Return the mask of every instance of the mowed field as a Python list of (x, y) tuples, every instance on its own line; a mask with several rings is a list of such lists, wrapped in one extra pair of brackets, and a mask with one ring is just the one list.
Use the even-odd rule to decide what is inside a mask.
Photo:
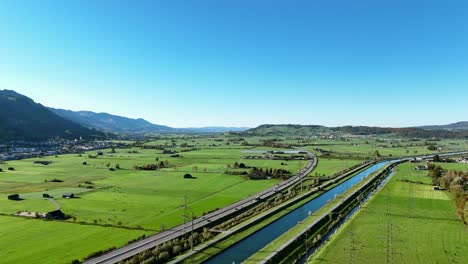
[[(388, 250), (392, 263), (468, 263), (468, 229), (455, 214), (455, 206), (448, 192), (432, 190), (431, 180), (427, 175), (428, 171), (418, 171), (414, 169), (416, 165), (411, 163), (407, 163), (397, 167), (397, 172), (383, 188), (347, 223), (337, 233), (332, 236), (331, 240), (310, 259), (308, 263), (386, 263)], [(468, 164), (440, 164), (447, 169), (468, 170)], [(408, 179), (412, 181), (420, 181), (425, 184), (408, 183), (399, 180)], [(388, 247), (389, 238), (392, 242), (392, 246)], [(390, 218), (386, 213), (390, 211)]]
[[(242, 176), (225, 174), (225, 170), (236, 170), (229, 167), (235, 162), (243, 162), (248, 166), (255, 166), (261, 168), (282, 168), (294, 173), (306, 163), (297, 161), (287, 161), (267, 160), (243, 160), (242, 146), (207, 146), (214, 142), (204, 141), (199, 150), (178, 153), (183, 157), (173, 158), (159, 150), (134, 148), (130, 149), (116, 149), (116, 153), (111, 153), (110, 149), (103, 151), (105, 155), (89, 159), (88, 154), (96, 155), (96, 151), (80, 155), (75, 154), (13, 161), (0, 165), (4, 172), (0, 172), (0, 212), (1, 216), (0, 232), (1, 236), (0, 253), (1, 263), (67, 263), (74, 259), (81, 259), (94, 252), (123, 244), (144, 234), (150, 234), (183, 223), (183, 213), (184, 195), (187, 195), (189, 209), (196, 216), (228, 205), (278, 183), (280, 179), (260, 180), (251, 180)], [(48, 221), (10, 216), (20, 211), (37, 212), (48, 212), (56, 209), (56, 204), (42, 197), (43, 192), (53, 196), (63, 212), (74, 217), (64, 221)], [(156, 164), (162, 161), (167, 161), (170, 167), (154, 171), (133, 170), (133, 166), (141, 166), (147, 164)], [(25, 200), (17, 201), (7, 200), (7, 195), (17, 193)], [(62, 193), (74, 193), (80, 198), (62, 199)], [(49, 165), (32, 164), (37, 160), (49, 160), (53, 163)], [(185, 173), (190, 173), (195, 179), (183, 179)], [(115, 168), (118, 163), (121, 168), (111, 172), (108, 168)], [(57, 248), (56, 255), (52, 258), (53, 248)], [(15, 171), (8, 171), (7, 167), (14, 167)], [(18, 253), (24, 250), (29, 250), (28, 254)], [(74, 250), (61, 249), (60, 245)], [(63, 182), (51, 182), (54, 178)], [(20, 234), (11, 230), (22, 230)], [(18, 240), (29, 241), (18, 244)], [(45, 245), (48, 240), (55, 241)], [(173, 150), (181, 151), (181, 147)], [(47, 240), (40, 238), (46, 236)]]
[(111, 247), (119, 247), (125, 245), (131, 237), (138, 237), (144, 234), (149, 235), (149, 231), (130, 230), (119, 228), (103, 227), (91, 225), (84, 225), (55, 221), (45, 221), (7, 216), (0, 216), (0, 263), (70, 263), (72, 260), (81, 258), (87, 254), (101, 250), (105, 250)]

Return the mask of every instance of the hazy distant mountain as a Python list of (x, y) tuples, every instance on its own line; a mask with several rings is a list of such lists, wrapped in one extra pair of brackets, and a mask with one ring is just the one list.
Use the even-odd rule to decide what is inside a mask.
[(468, 121), (460, 121), (462, 122), (451, 123), (453, 124), (441, 125), (437, 125), (423, 126), (417, 127), (426, 130), (468, 130)]
[(50, 108), (53, 112), (62, 117), (87, 127), (93, 128), (104, 131), (119, 133), (140, 133), (144, 134), (151, 133), (177, 133), (176, 129), (167, 126), (157, 125), (151, 123), (143, 119), (135, 119), (103, 113), (97, 113), (89, 111), (74, 111)]
[(212, 127), (190, 128), (174, 128), (166, 126), (154, 124), (140, 118), (139, 119), (135, 119), (104, 113), (97, 113), (89, 111), (74, 111), (59, 109), (49, 108), (51, 111), (64, 118), (90, 128), (94, 128), (103, 131), (118, 133), (160, 134), (175, 133), (221, 133), (231, 131), (243, 131), (249, 128), (225, 127)]
[(8, 90), (0, 90), (0, 141), (17, 140), (43, 140), (58, 137), (72, 139), (81, 137), (86, 138), (102, 137), (104, 134), (98, 131), (89, 129), (58, 116), (45, 107), (40, 104), (36, 103), (31, 99), (14, 91)]

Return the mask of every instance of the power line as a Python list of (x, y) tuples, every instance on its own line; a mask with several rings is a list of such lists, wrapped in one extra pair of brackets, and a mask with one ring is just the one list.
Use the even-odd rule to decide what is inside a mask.
[(187, 226), (185, 225), (187, 225), (188, 213), (188, 204), (187, 191), (185, 191), (184, 196), (184, 212), (183, 216), (184, 220), (184, 226), (183, 231), (184, 229), (184, 236), (187, 233), (187, 229), (186, 231)]
[(412, 190), (412, 185), (411, 181), (408, 181), (408, 218), (412, 218), (413, 211), (413, 207)]

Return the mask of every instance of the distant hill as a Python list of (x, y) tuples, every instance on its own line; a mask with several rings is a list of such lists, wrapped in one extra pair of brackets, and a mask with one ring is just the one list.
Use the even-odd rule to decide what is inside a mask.
[(103, 133), (98, 131), (89, 129), (58, 116), (42, 105), (35, 102), (31, 99), (14, 91), (8, 90), (0, 90), (0, 141), (19, 140), (44, 140), (57, 137), (71, 139), (82, 137), (89, 138), (104, 137)]
[(60, 109), (48, 108), (56, 114), (64, 118), (90, 128), (94, 128), (103, 131), (118, 133), (158, 134), (177, 133), (222, 133), (230, 131), (243, 131), (249, 128), (225, 127), (212, 127), (190, 128), (174, 128), (167, 126), (154, 124), (140, 118), (139, 119), (135, 119), (104, 113), (97, 113), (89, 111), (73, 111)]
[(293, 135), (302, 136), (313, 135), (317, 135), (321, 133), (327, 133), (331, 131), (330, 129), (324, 126), (316, 125), (301, 125), (285, 124), (275, 125), (269, 124), (265, 124), (246, 131), (241, 134), (252, 135), (271, 136), (280, 135)]
[(104, 113), (97, 113), (89, 111), (73, 111), (60, 109), (48, 108), (53, 112), (62, 117), (87, 127), (109, 132), (122, 133), (140, 133), (144, 134), (151, 133), (176, 133), (178, 130), (167, 126), (153, 124), (143, 119), (135, 119)]
[(243, 127), (202, 127), (198, 128), (180, 128), (177, 130), (187, 133), (215, 133), (234, 132), (241, 132), (247, 130), (251, 128)]
[(463, 122), (458, 122), (450, 124), (444, 125), (437, 125), (423, 126), (417, 127), (426, 130), (451, 130), (449, 131), (458, 130), (468, 130), (468, 121), (461, 121)]
[(303, 125), (283, 124), (281, 125), (264, 125), (239, 133), (246, 135), (271, 136), (284, 136), (288, 135), (305, 136), (315, 136), (325, 134), (329, 134), (342, 135), (346, 134), (359, 135), (392, 135), (410, 138), (468, 138), (468, 130), (451, 131), (438, 129), (439, 130), (429, 130), (418, 128), (401, 128), (379, 127), (357, 126), (329, 127), (314, 125)]

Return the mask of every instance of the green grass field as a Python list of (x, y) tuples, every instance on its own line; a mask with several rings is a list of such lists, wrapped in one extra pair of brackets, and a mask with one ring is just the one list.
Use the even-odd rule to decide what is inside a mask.
[(52, 221), (46, 221), (7, 216), (0, 216), (0, 249), (1, 263), (69, 263), (75, 259), (79, 259), (90, 253), (101, 250), (105, 250), (113, 246), (117, 247), (125, 245), (130, 239), (150, 233), (146, 231), (132, 230), (128, 230), (120, 228), (101, 227), (92, 225), (83, 225), (64, 222)]
[(345, 169), (353, 166), (362, 162), (362, 160), (354, 159), (337, 159), (322, 157), (324, 158), (320, 158), (317, 167), (314, 171), (310, 173), (310, 176), (323, 176), (321, 175), (329, 176), (341, 171)]
[[(431, 190), (431, 179), (427, 176), (427, 171), (418, 171), (414, 169), (415, 164), (407, 163), (397, 167), (397, 172), (385, 186), (342, 228), (333, 236), (329, 242), (310, 259), (308, 263), (351, 263), (385, 263), (387, 256), (387, 240), (390, 236), (393, 245), (391, 249), (394, 253), (388, 255), (392, 257), (395, 263), (468, 263), (468, 229), (455, 214), (455, 206), (448, 192)], [(440, 164), (447, 168), (454, 168), (462, 170), (468, 170), (468, 165), (458, 164)], [(425, 184), (410, 183), (398, 181), (402, 179), (408, 179), (414, 181), (421, 181)], [(349, 252), (354, 238), (354, 246), (353, 255)], [(388, 237), (389, 220), (391, 233)], [(387, 217), (387, 207), (391, 216)]]
[[(143, 234), (153, 233), (183, 223), (183, 213), (184, 195), (187, 194), (190, 209), (196, 217), (215, 209), (226, 206), (278, 183), (279, 179), (261, 180), (251, 180), (242, 176), (224, 174), (234, 162), (242, 162), (249, 166), (264, 168), (282, 168), (294, 173), (306, 163), (297, 161), (284, 162), (276, 160), (243, 160), (242, 146), (212, 146), (216, 141), (202, 139), (197, 146), (198, 150), (178, 153), (183, 157), (171, 158), (169, 154), (161, 154), (161, 150), (149, 149), (117, 149), (115, 154), (105, 149), (104, 155), (97, 158), (89, 158), (87, 153), (80, 156), (76, 154), (12, 161), (0, 165), (4, 172), (0, 172), (0, 213), (5, 224), (0, 226), (2, 241), (7, 244), (15, 240), (15, 234), (8, 231), (13, 229), (26, 230), (32, 227), (37, 228), (37, 232), (23, 233), (21, 239), (32, 245), (43, 243), (36, 238), (38, 233), (47, 234), (48, 238), (71, 244), (92, 242), (87, 246), (82, 246), (64, 255), (65, 250), (56, 250), (61, 253), (54, 259), (45, 258), (49, 253), (47, 249), (30, 251), (30, 260), (35, 263), (63, 263), (76, 258), (80, 259), (96, 251), (120, 245)], [(46, 221), (6, 216), (21, 211), (38, 212), (42, 213), (55, 210), (56, 206), (50, 201), (41, 197), (43, 193), (52, 194), (63, 212), (74, 217), (64, 221)], [(142, 171), (131, 169), (135, 166), (156, 163), (161, 161), (169, 161), (169, 167), (155, 171)], [(8, 247), (0, 252), (0, 257), (12, 251), (8, 262), (15, 263), (14, 256), (19, 258), (18, 249)], [(17, 201), (7, 200), (7, 195), (17, 193), (25, 200)], [(80, 198), (72, 199), (62, 199), (62, 193), (73, 192)], [(49, 160), (53, 163), (49, 165), (32, 164), (37, 160)], [(183, 179), (185, 173), (193, 175), (196, 179)], [(121, 169), (110, 170), (118, 164)], [(14, 167), (15, 171), (8, 171), (7, 167)], [(56, 178), (63, 182), (51, 182)], [(110, 239), (94, 239), (104, 236)], [(175, 148), (178, 152), (183, 148)], [(81, 165), (85, 161), (89, 165)], [(97, 151), (88, 153), (94, 155)], [(64, 228), (67, 232), (60, 232)]]
[(438, 151), (431, 151), (427, 149), (426, 143), (434, 144), (438, 147), (440, 147), (442, 152), (447, 152), (468, 149), (468, 142), (463, 140), (443, 140), (431, 142), (422, 140), (418, 141), (386, 138), (362, 139), (350, 139), (346, 141), (332, 140), (316, 140), (312, 141), (312, 146), (308, 146), (303, 148), (313, 151), (316, 147), (328, 151), (332, 151), (332, 155), (347, 158), (359, 158), (374, 157), (377, 150), (381, 156), (406, 156), (436, 153)]
[[(104, 155), (89, 159), (88, 154), (96, 155), (96, 151), (79, 155), (73, 154), (12, 161), (0, 165), (3, 170), (0, 174), (0, 223), (0, 258), (2, 263), (18, 263), (23, 255), (20, 251), (26, 247), (31, 248), (25, 258), (28, 263), (66, 263), (76, 258), (81, 259), (94, 252), (121, 245), (144, 234), (150, 234), (182, 223), (184, 195), (187, 194), (189, 207), (195, 216), (226, 206), (278, 183), (279, 179), (253, 180), (240, 176), (225, 174), (226, 170), (237, 170), (232, 168), (234, 162), (262, 168), (279, 168), (295, 172), (304, 165), (305, 161), (251, 160), (241, 159), (243, 150), (279, 150), (274, 148), (260, 146), (266, 138), (253, 136), (240, 139), (236, 136), (217, 135), (213, 136), (199, 135), (195, 136), (171, 135), (142, 143), (147, 146), (161, 146), (178, 151), (181, 157), (174, 158), (158, 149), (143, 149), (139, 148), (117, 149), (115, 154), (110, 149), (104, 150)], [(382, 143), (374, 140), (354, 139), (343, 142), (338, 140), (314, 140), (309, 142), (318, 145), (303, 147), (312, 150), (317, 147), (334, 151), (334, 157), (321, 157), (317, 168), (310, 176), (333, 174), (353, 165), (372, 155), (375, 146)], [(35, 219), (26, 219), (10, 216), (21, 211), (38, 212), (42, 213), (55, 210), (56, 204), (41, 197), (45, 193), (52, 195), (63, 212), (74, 217), (64, 221), (46, 221)], [(154, 171), (138, 171), (132, 167), (167, 161), (170, 167)], [(387, 154), (406, 154), (407, 142), (398, 147), (386, 148), (380, 153)], [(444, 141), (437, 143), (454, 149), (467, 148), (464, 141)], [(296, 145), (304, 141), (289, 136), (280, 142)], [(19, 193), (24, 200), (13, 201), (7, 200), (7, 195)], [(62, 199), (62, 193), (75, 193), (79, 199)], [(32, 163), (37, 160), (49, 160), (53, 163), (46, 166)], [(38, 236), (46, 236), (51, 241), (49, 249)], [(60, 249), (62, 243), (77, 248), (69, 251)], [(196, 179), (183, 179), (185, 173), (193, 175)], [(11, 232), (11, 230), (23, 230), (21, 236)], [(240, 142), (247, 142), (257, 146), (244, 146)], [(57, 248), (54, 256), (50, 256), (52, 248)], [(108, 168), (115, 168), (117, 164), (121, 167), (112, 172)], [(14, 244), (19, 239), (28, 243)], [(128, 141), (114, 141), (114, 143), (132, 143)], [(419, 151), (423, 151), (425, 146), (417, 146)], [(7, 167), (14, 167), (15, 171), (8, 171)]]

